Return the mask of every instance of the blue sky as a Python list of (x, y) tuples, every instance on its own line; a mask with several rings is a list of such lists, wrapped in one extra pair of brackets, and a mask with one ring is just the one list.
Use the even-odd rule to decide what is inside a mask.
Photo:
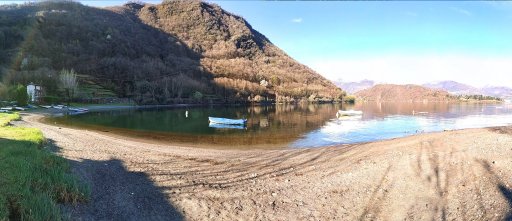
[[(329, 79), (341, 79), (345, 81), (355, 81), (365, 79), (391, 83), (420, 83), (442, 80), (454, 80), (479, 86), (490, 84), (495, 85), (512, 85), (512, 2), (480, 2), (470, 1), (448, 2), (437, 1), (433, 2), (380, 2), (326, 1), (319, 2), (285, 1), (209, 1), (218, 4), (226, 10), (243, 17), (257, 30), (264, 34), (275, 44), (297, 60), (311, 67)], [(85, 4), (97, 6), (120, 5), (126, 1), (80, 1)], [(162, 1), (145, 1), (157, 3)]]

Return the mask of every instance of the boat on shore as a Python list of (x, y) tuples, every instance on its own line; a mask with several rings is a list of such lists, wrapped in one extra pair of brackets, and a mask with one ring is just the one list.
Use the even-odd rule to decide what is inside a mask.
[(344, 111), (340, 110), (336, 113), (336, 117), (341, 118), (339, 117), (355, 116), (360, 116), (364, 113), (362, 111), (358, 111), (352, 110)]
[(68, 108), (69, 111), (74, 112), (88, 112), (89, 110), (85, 108)]
[(66, 114), (71, 115), (75, 115), (87, 113), (89, 110), (85, 108), (68, 108), (68, 113)]
[(247, 119), (231, 119), (225, 118), (209, 117), (209, 123), (212, 124), (217, 124), (234, 125), (243, 125), (247, 123)]

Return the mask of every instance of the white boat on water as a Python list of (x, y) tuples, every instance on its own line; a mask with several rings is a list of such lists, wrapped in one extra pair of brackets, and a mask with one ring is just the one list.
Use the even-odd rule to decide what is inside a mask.
[(428, 112), (423, 112), (425, 111), (416, 112), (414, 109), (412, 113), (414, 115), (425, 115), (430, 113)]
[(242, 125), (247, 123), (247, 120), (245, 119), (233, 119), (223, 118), (209, 117), (209, 122), (212, 124), (218, 124), (235, 125)]
[(354, 116), (359, 116), (363, 114), (363, 112), (361, 111), (350, 110), (346, 111), (339, 110), (336, 114), (337, 117), (340, 118), (338, 117)]
[(362, 119), (362, 115), (355, 115), (351, 116), (338, 116), (337, 118), (338, 120), (349, 121), (360, 120)]
[(223, 124), (213, 123), (209, 123), (209, 127), (219, 129), (246, 129), (246, 126), (242, 124), (232, 125), (234, 124)]

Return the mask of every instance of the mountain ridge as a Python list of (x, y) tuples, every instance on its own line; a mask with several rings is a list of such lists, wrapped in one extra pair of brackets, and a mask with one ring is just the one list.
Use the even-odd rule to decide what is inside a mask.
[(276, 46), (262, 34), (252, 28), (245, 19), (224, 10), (217, 5), (198, 1), (165, 1), (159, 5), (131, 3), (125, 5), (99, 9), (71, 2), (45, 2), (20, 6), (2, 10), (0, 36), (7, 40), (0, 48), (1, 52), (7, 52), (0, 56), (0, 74), (6, 84), (26, 84), (30, 81), (42, 82), (51, 93), (56, 93), (54, 77), (60, 69), (74, 69), (91, 83), (110, 89), (121, 97), (130, 97), (143, 104), (180, 102), (182, 98), (191, 98), (197, 92), (211, 98), (227, 101), (257, 101), (269, 98), (279, 101), (295, 101), (300, 99), (325, 100), (341, 99), (345, 93), (325, 78), (308, 67), (299, 63)]
[(457, 100), (447, 92), (442, 90), (435, 89), (431, 89), (418, 85), (409, 84), (405, 85), (391, 84), (378, 84), (370, 88), (365, 89), (355, 93), (359, 100), (365, 101), (388, 102), (398, 101), (399, 102), (444, 102)]
[(334, 84), (339, 87), (343, 90), (351, 94), (353, 94), (357, 92), (371, 87), (375, 85), (377, 83), (376, 82), (372, 80), (365, 79), (360, 81), (354, 82), (343, 82), (342, 80), (334, 81)]
[(498, 97), (502, 98), (512, 96), (512, 88), (501, 86), (492, 86), (490, 85), (478, 88), (470, 85), (451, 80), (441, 81), (427, 83), (422, 85), (429, 88), (446, 90), (448, 92), (455, 95), (480, 95)]

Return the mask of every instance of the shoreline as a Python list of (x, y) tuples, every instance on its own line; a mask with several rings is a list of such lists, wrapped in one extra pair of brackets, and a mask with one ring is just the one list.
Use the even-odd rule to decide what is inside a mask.
[(277, 150), (221, 150), (194, 148), (179, 146), (150, 144), (113, 137), (91, 131), (55, 127), (37, 122), (41, 115), (25, 114), (21, 125), (40, 128), (59, 154), (71, 161), (73, 173), (92, 186), (92, 198), (89, 203), (68, 208), (71, 218), (86, 220), (109, 219), (139, 219), (202, 220), (207, 219), (226, 220), (241, 219), (290, 220), (305, 219), (380, 220), (416, 219), (506, 220), (512, 218), (512, 146), (512, 131), (509, 127), (470, 129), (423, 134), (390, 140), (336, 147)]
[[(247, 142), (252, 144), (244, 144), (230, 143), (227, 141), (218, 141), (223, 139), (226, 140), (232, 139), (230, 137), (210, 135), (183, 134), (170, 132), (148, 131), (141, 131), (130, 129), (86, 124), (76, 125), (72, 125), (64, 123), (54, 124), (44, 120), (48, 117), (44, 117), (41, 122), (51, 125), (56, 125), (69, 128), (95, 131), (102, 134), (149, 144), (155, 144), (177, 146), (185, 146), (193, 148), (215, 149), (240, 150), (263, 149), (270, 150), (322, 148), (313, 146), (307, 147), (291, 147), (289, 144), (301, 137), (283, 137), (278, 139), (283, 141), (276, 143), (259, 143)], [(98, 106), (90, 107), (90, 112), (96, 112), (112, 110), (135, 109), (174, 108), (203, 107), (204, 105), (177, 104), (175, 105), (155, 105), (139, 106), (117, 105)], [(390, 138), (381, 140), (360, 142), (358, 143), (336, 144), (325, 146), (326, 147), (335, 147), (353, 145), (359, 145), (381, 141), (392, 140), (412, 136), (431, 133), (442, 132), (441, 130), (439, 131), (408, 133), (401, 137)], [(42, 111), (29, 112), (29, 113), (42, 114), (49, 117), (53, 114), (66, 112), (66, 110), (56, 109), (42, 109)], [(451, 130), (444, 129), (443, 131), (451, 131), (464, 130), (464, 128)], [(203, 136), (205, 139), (198, 139), (198, 136)]]

